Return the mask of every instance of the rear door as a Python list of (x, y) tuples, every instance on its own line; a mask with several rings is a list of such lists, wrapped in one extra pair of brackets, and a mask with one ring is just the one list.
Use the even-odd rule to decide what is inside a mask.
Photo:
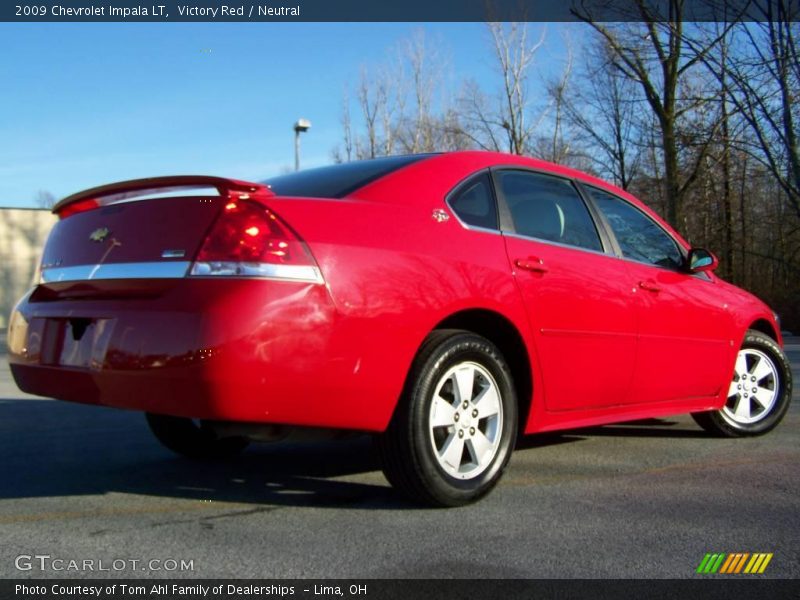
[(589, 209), (571, 180), (548, 174), (518, 169), (498, 169), (493, 172), (508, 255), (517, 284), (523, 297), (535, 340), (543, 375), (546, 408), (552, 412), (619, 405), (627, 401), (636, 350), (636, 312), (631, 309), (629, 279), (623, 262), (610, 254), (609, 243), (595, 225)]
[(730, 342), (729, 333), (732, 329), (732, 316), (724, 302), (718, 298), (715, 280), (704, 274), (690, 274), (684, 270), (684, 252), (671, 235), (653, 219), (631, 203), (597, 188), (585, 186), (598, 210), (613, 233), (628, 272), (628, 287), (633, 290), (639, 317), (639, 342), (635, 375), (628, 401), (632, 403), (653, 402), (716, 396), (729, 368)]

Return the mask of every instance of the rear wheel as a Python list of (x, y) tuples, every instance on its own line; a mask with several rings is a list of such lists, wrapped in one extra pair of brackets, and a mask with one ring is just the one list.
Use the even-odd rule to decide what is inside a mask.
[(250, 442), (244, 437), (230, 437), (220, 438), (210, 429), (206, 427), (200, 422), (186, 418), (146, 413), (146, 420), (152, 432), (161, 444), (175, 453), (188, 457), (198, 459), (223, 458), (237, 455), (247, 447)]
[(489, 492), (499, 480), (512, 452), (517, 426), (517, 404), (510, 370), (499, 350), (485, 338), (465, 331), (443, 330), (433, 332), (425, 341), (413, 365), (405, 391), (387, 431), (379, 437), (377, 443), (385, 474), (394, 487), (413, 500), (433, 506), (458, 506), (474, 501)]
[(720, 410), (691, 414), (696, 422), (709, 432), (726, 437), (738, 437), (764, 434), (773, 429), (783, 418), (790, 404), (792, 384), (791, 369), (788, 360), (780, 347), (771, 338), (760, 332), (749, 330), (738, 354), (725, 405)]

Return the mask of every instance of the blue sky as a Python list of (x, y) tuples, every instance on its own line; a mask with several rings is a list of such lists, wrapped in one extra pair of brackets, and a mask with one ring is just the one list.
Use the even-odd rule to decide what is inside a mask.
[[(419, 29), (447, 56), (454, 88), (464, 77), (473, 77), (484, 86), (492, 89), (494, 72), (484, 24), (287, 23), (201, 24), (1, 24), (0, 34), (0, 206), (33, 206), (39, 189), (61, 197), (84, 188), (123, 179), (170, 174), (209, 174), (259, 180), (293, 165), (293, 122), (299, 117), (309, 118), (314, 126), (303, 138), (303, 167), (330, 163), (330, 153), (341, 137), (340, 115), (345, 87), (357, 83), (361, 67), (387, 59), (393, 47)], [(575, 39), (578, 25), (531, 24), (533, 37), (546, 27), (546, 45), (536, 58), (544, 73), (559, 71), (563, 60), (565, 34)]]

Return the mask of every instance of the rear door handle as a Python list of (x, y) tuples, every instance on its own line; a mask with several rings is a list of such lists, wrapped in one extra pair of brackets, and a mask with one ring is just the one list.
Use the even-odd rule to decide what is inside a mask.
[(661, 289), (654, 281), (650, 280), (644, 280), (639, 282), (639, 287), (643, 289), (651, 292), (658, 293)]
[(537, 257), (530, 256), (524, 259), (516, 259), (514, 263), (520, 269), (533, 272), (544, 273), (548, 271), (547, 267), (544, 265), (544, 261)]

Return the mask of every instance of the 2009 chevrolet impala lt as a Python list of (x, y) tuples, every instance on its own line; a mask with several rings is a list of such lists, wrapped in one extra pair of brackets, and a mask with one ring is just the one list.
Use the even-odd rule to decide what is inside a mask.
[(786, 412), (791, 398), (791, 376), (775, 316), (763, 302), (713, 275), (717, 260), (708, 250), (693, 248), (643, 204), (624, 191), (582, 173), (532, 159), (493, 153), (464, 152), (384, 158), (320, 168), (277, 177), (261, 184), (204, 176), (161, 177), (106, 185), (67, 197), (53, 208), (60, 218), (46, 242), (37, 285), (16, 305), (9, 327), (10, 366), (17, 384), (26, 392), (65, 400), (144, 411), (155, 437), (175, 452), (194, 457), (213, 457), (240, 452), (250, 440), (280, 439), (293, 429), (374, 432), (388, 481), (418, 502), (446, 506), (465, 504), (487, 493), (501, 477), (518, 435), (689, 412), (704, 429), (723, 436), (759, 435), (775, 428)]

